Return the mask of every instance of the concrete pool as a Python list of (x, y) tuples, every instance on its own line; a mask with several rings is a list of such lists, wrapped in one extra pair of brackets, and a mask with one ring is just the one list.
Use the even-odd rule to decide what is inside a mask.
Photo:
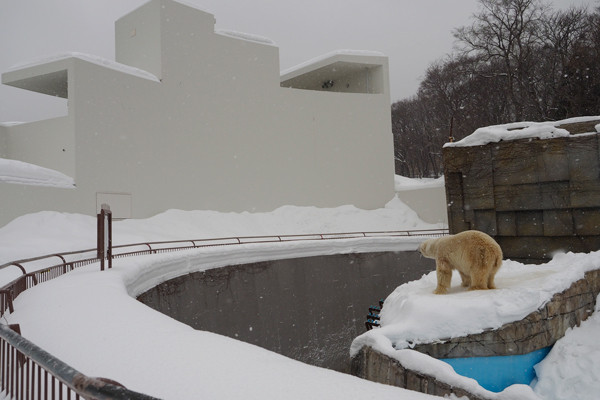
[(166, 281), (138, 296), (138, 300), (156, 310), (196, 329), (217, 333), (247, 342), (309, 364), (345, 372), (350, 370), (349, 346), (354, 338), (365, 331), (365, 322), (369, 306), (374, 305), (401, 284), (419, 278), (424, 274), (435, 269), (434, 260), (424, 258), (416, 251), (357, 253), (304, 257), (229, 266), (192, 273)]

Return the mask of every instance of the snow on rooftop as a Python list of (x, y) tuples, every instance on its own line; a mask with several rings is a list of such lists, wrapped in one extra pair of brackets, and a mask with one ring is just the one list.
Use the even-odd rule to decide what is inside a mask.
[(100, 66), (153, 81), (160, 82), (159, 78), (149, 72), (138, 68), (123, 64), (94, 55), (78, 52), (66, 52), (44, 57), (15, 65), (8, 69), (6, 73), (33, 67), (67, 59), (74, 58), (89, 62)]
[(375, 57), (385, 57), (385, 54), (377, 51), (343, 49), (339, 49), (322, 55), (306, 61), (302, 63), (280, 72), (280, 76), (288, 75), (313, 65), (315, 65), (336, 56), (352, 56)]
[(436, 178), (410, 178), (399, 175), (395, 175), (395, 190), (396, 192), (413, 190), (431, 188), (435, 188), (444, 187), (445, 183), (444, 177)]
[[(558, 121), (538, 122), (520, 122), (484, 127), (478, 129), (472, 134), (459, 141), (451, 143), (446, 143), (443, 147), (457, 147), (476, 146), (505, 141), (529, 138), (547, 139), (570, 136), (569, 131), (560, 127), (567, 124), (578, 123), (590, 121), (600, 120), (600, 116), (588, 116), (567, 119)], [(595, 132), (588, 133), (595, 133), (600, 132), (600, 125), (595, 125)]]
[(270, 45), (272, 46), (276, 46), (275, 42), (268, 38), (258, 35), (235, 31), (227, 30), (216, 30), (215, 33), (221, 35), (243, 40), (253, 42)]
[(58, 171), (46, 168), (36, 165), (16, 160), (0, 158), (0, 182), (5, 183), (52, 187), (61, 188), (74, 188), (75, 184), (74, 179)]
[(9, 127), (24, 124), (24, 122), (18, 121), (6, 121), (4, 122), (0, 122), (0, 127)]

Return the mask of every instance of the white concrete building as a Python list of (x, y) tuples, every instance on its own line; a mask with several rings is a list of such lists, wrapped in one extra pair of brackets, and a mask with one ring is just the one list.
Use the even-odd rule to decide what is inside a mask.
[[(23, 214), (47, 209), (95, 215), (101, 203), (109, 203), (116, 218), (147, 217), (168, 209), (209, 209), (221, 211), (268, 211), (283, 205), (305, 205), (328, 207), (350, 204), (367, 209), (381, 207), (394, 196), (394, 172), (387, 57), (376, 53), (341, 51), (316, 59), (280, 75), (278, 49), (270, 40), (229, 32), (215, 32), (213, 15), (172, 0), (152, 0), (116, 21), (116, 62), (76, 53), (65, 54), (3, 72), (1, 83), (53, 96), (68, 98), (68, 116), (25, 124), (0, 124), (0, 192), (0, 226)], [(7, 179), (1, 165), (14, 165), (16, 160), (57, 171), (73, 179), (75, 184), (42, 186), (27, 184), (27, 180)]]

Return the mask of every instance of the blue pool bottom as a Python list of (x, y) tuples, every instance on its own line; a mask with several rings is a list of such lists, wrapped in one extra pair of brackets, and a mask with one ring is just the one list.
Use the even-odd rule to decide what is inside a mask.
[(547, 347), (527, 354), (503, 356), (442, 359), (441, 360), (451, 365), (458, 374), (475, 379), (484, 388), (493, 392), (500, 392), (510, 385), (517, 384), (530, 384), (536, 375), (533, 367), (538, 363), (543, 360), (550, 351), (551, 347)]

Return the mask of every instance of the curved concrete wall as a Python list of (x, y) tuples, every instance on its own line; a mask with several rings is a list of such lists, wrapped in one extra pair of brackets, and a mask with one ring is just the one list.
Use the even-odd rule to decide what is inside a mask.
[(349, 372), (350, 365), (349, 348), (353, 339), (365, 330), (365, 321), (369, 306), (375, 304), (402, 283), (419, 278), (425, 273), (435, 268), (433, 261), (422, 257), (415, 251), (331, 255), (272, 261), (220, 268), (191, 274), (176, 278), (157, 286), (138, 297), (143, 303), (194, 328), (218, 333), (257, 345), (309, 364)]

